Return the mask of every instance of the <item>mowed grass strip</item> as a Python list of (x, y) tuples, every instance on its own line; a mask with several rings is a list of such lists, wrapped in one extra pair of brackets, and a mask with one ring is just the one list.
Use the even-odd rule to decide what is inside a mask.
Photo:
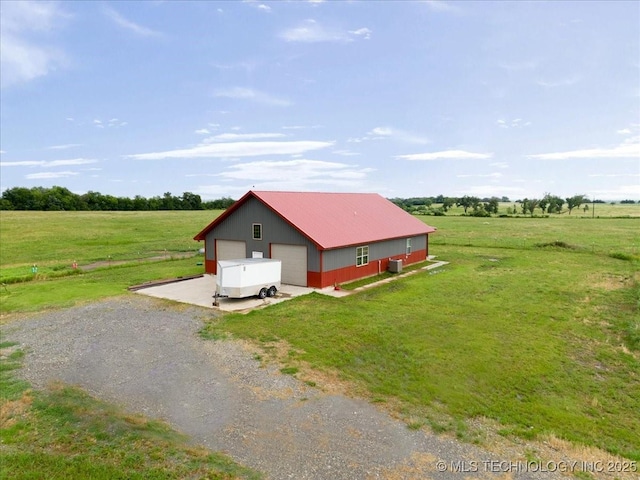
[(127, 293), (128, 287), (154, 280), (176, 278), (203, 273), (203, 267), (199, 266), (197, 258), (187, 258), (154, 262), (135, 263), (110, 267), (106, 267), (87, 272), (82, 272), (72, 276), (5, 285), (0, 288), (0, 313), (3, 315), (20, 312), (33, 312), (51, 308), (69, 307), (84, 302), (97, 300)]
[[(24, 382), (15, 379), (14, 372), (20, 366), (21, 350), (15, 350), (0, 360), (0, 439), (2, 446), (0, 454), (0, 478), (13, 479), (127, 479), (167, 479), (190, 478), (215, 479), (260, 479), (259, 473), (240, 466), (227, 457), (189, 444), (188, 439), (169, 428), (166, 424), (149, 420), (142, 416), (124, 414), (115, 407), (95, 399), (76, 388), (56, 384), (43, 391), (34, 391)], [(10, 349), (13, 345), (2, 343), (0, 348)]]
[(502, 433), (531, 438), (546, 433), (581, 444), (592, 445), (639, 461), (640, 457), (640, 354), (632, 334), (639, 329), (637, 264), (588, 253), (504, 249), (442, 246), (437, 248), (439, 257), (452, 263), (436, 272), (422, 272), (342, 299), (313, 294), (244, 315), (228, 315), (204, 328), (203, 336), (229, 332), (240, 337), (251, 338), (269, 345), (269, 341), (285, 340), (298, 355), (288, 359), (294, 367), (296, 358), (316, 368), (334, 371), (369, 392), (371, 398), (399, 401), (401, 411), (416, 424), (430, 424), (436, 428), (464, 430), (464, 419), (486, 416), (503, 424)]

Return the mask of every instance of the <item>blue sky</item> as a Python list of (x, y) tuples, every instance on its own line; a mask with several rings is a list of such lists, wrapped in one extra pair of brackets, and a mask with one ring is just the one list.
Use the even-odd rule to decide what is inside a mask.
[(356, 192), (377, 192), (386, 197), (492, 195), (517, 198), (581, 194), (607, 200), (640, 199), (640, 3), (634, 1), (466, 2), (431, 1), (345, 2), (318, 1), (172, 2), (0, 2), (1, 35), (0, 188), (62, 185), (77, 193), (92, 191), (119, 196), (197, 193), (204, 199), (242, 196), (248, 189)]

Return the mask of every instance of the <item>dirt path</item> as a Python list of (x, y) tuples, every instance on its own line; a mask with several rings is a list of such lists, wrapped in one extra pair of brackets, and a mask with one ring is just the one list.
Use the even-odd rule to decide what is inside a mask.
[[(150, 298), (133, 295), (20, 320), (3, 327), (8, 339), (19, 342), (27, 352), (21, 374), (36, 387), (42, 387), (52, 380), (78, 385), (97, 397), (116, 403), (131, 411), (162, 419), (210, 449), (228, 453), (239, 462), (263, 472), (270, 479), (348, 479), (505, 478), (561, 478), (556, 473), (519, 471), (509, 465), (517, 459), (501, 459), (480, 449), (449, 438), (412, 430), (365, 401), (324, 393), (280, 372), (276, 367), (263, 368), (240, 343), (227, 341), (203, 341), (197, 335), (203, 317), (216, 313), (195, 307), (179, 310)], [(463, 475), (455, 470), (469, 470)]]

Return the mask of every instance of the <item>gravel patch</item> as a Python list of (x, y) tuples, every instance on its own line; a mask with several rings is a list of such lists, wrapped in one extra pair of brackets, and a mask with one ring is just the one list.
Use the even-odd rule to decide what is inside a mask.
[(114, 403), (129, 411), (164, 420), (199, 444), (228, 454), (240, 463), (263, 472), (269, 479), (354, 479), (471, 478), (561, 478), (553, 472), (527, 471), (526, 465), (509, 461), (498, 465), (501, 459), (472, 445), (463, 444), (451, 438), (408, 429), (406, 425), (365, 401), (326, 393), (280, 372), (276, 366), (263, 367), (239, 341), (203, 341), (197, 334), (204, 316), (216, 315), (212, 311), (194, 307), (176, 309), (154, 299), (133, 295), (64, 310), (40, 314), (2, 327), (8, 339), (20, 343), (27, 354), (19, 374), (37, 388), (44, 388), (51, 380), (79, 386), (94, 396)]

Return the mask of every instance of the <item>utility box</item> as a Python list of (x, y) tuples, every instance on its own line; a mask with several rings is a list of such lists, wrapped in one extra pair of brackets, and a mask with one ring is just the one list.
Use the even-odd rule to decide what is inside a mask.
[(217, 262), (216, 287), (214, 305), (217, 305), (218, 297), (242, 298), (256, 296), (263, 299), (269, 296), (274, 296), (281, 286), (281, 261), (276, 259), (254, 258), (231, 260), (221, 260)]
[(402, 260), (400, 259), (396, 260), (394, 259), (390, 259), (388, 267), (388, 271), (392, 273), (398, 273), (402, 272)]

